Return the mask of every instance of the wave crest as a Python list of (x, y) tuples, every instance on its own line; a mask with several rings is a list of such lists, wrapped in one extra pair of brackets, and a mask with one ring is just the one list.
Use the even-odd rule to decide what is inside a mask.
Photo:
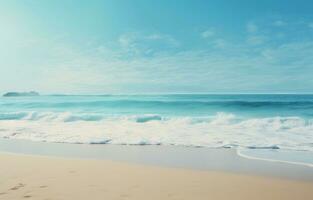
[(0, 120), (0, 137), (4, 138), (21, 139), (27, 139), (37, 141), (72, 143), (105, 144), (148, 145), (173, 145), (196, 146), (220, 148), (260, 148), (283, 149), (306, 150), (313, 151), (313, 144), (307, 141), (313, 141), (313, 125), (312, 120), (296, 117), (249, 118), (244, 118), (228, 113), (218, 113), (214, 116), (200, 117), (163, 117), (159, 115), (146, 115), (104, 116), (96, 113), (90, 114), (62, 112), (64, 113), (34, 112), (21, 114), (15, 113), (16, 118), (12, 117), (8, 117)]

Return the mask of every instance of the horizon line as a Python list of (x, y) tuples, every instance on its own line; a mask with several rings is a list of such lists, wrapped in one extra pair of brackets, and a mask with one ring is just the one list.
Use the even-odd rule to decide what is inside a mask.
[[(111, 96), (118, 95), (145, 95), (149, 96), (158, 95), (313, 95), (313, 92), (305, 92), (301, 93), (291, 92), (288, 93), (284, 92), (267, 92), (269, 93), (264, 92), (260, 93), (248, 92), (239, 93), (241, 92), (227, 92), (223, 93), (217, 92), (197, 93), (106, 93), (100, 94), (102, 93), (94, 94), (90, 94), (68, 93), (45, 93), (41, 94), (39, 91), (40, 96), (106, 96), (113, 95)], [(6, 92), (2, 93), (5, 94)]]

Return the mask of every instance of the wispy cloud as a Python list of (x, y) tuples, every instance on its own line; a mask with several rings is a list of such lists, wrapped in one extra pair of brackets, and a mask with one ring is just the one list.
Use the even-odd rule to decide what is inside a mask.
[[(120, 49), (113, 50), (107, 47), (105, 51), (100, 52), (95, 48), (89, 50), (89, 53), (80, 52), (76, 52), (76, 56), (66, 62), (51, 66), (43, 75), (45, 81), (43, 83), (45, 88), (67, 88), (68, 91), (74, 91), (78, 92), (87, 91), (97, 93), (101, 92), (118, 93), (126, 92), (135, 93), (139, 91), (151, 93), (156, 92), (230, 92), (238, 90), (245, 91), (265, 92), (268, 90), (281, 90), (285, 84), (289, 84), (289, 89), (308, 90), (313, 81), (310, 77), (310, 69), (313, 59), (307, 55), (312, 55), (313, 51), (313, 42), (304, 41), (302, 42), (290, 42), (275, 46), (269, 45), (257, 48), (251, 47), (239, 42), (233, 43), (226, 48), (216, 51), (212, 51), (208, 49), (191, 50), (169, 51), (147, 57), (143, 55), (129, 58), (123, 59), (124, 52)], [(293, 75), (292, 80), (289, 76)]]
[(279, 27), (285, 26), (288, 24), (284, 21), (280, 20), (277, 20), (273, 22), (273, 25)]
[(248, 36), (247, 39), (247, 43), (251, 45), (259, 45), (263, 44), (266, 40), (267, 39), (266, 36), (262, 35), (254, 35), (252, 36)]
[(205, 39), (208, 38), (215, 36), (215, 29), (213, 28), (209, 28), (211, 29), (208, 29), (204, 31), (201, 33), (201, 37)]
[[(258, 22), (258, 26), (254, 23), (248, 23), (246, 27), (242, 29), (243, 37), (238, 39), (223, 38), (219, 35), (209, 33), (203, 38), (202, 34), (211, 29), (202, 32), (201, 39), (197, 31), (195, 38), (202, 42), (205, 38), (206, 46), (196, 46), (192, 48), (185, 48), (184, 43), (171, 35), (158, 32), (132, 32), (122, 34), (109, 43), (98, 42), (79, 45), (68, 43), (66, 38), (44, 39), (28, 40), (32, 42), (24, 44), (19, 53), (19, 63), (13, 63), (14, 67), (0, 70), (3, 75), (9, 72), (16, 75), (16, 80), (23, 78), (14, 72), (21, 71), (24, 77), (29, 76), (28, 81), (21, 85), (19, 89), (26, 90), (36, 89), (49, 92), (84, 93), (124, 93), (183, 92), (263, 92), (276, 91), (285, 92), (296, 91), (301, 92), (312, 91), (313, 81), (311, 76), (313, 60), (313, 40), (308, 38), (295, 39), (291, 37), (300, 31), (296, 28), (283, 32), (287, 39), (277, 41), (274, 35), (284, 30), (265, 30), (265, 25)], [(302, 27), (307, 31), (307, 23)], [(271, 20), (267, 27), (272, 27)], [(1, 83), (6, 82), (5, 76)], [(30, 66), (38, 66), (31, 69)]]
[(127, 52), (134, 55), (150, 55), (154, 53), (159, 50), (161, 50), (175, 48), (179, 47), (180, 43), (176, 39), (171, 36), (166, 34), (154, 33), (146, 34), (138, 32), (134, 32), (130, 33), (126, 33), (119, 36), (118, 41), (118, 42), (124, 51), (124, 53)]
[(248, 22), (246, 25), (246, 29), (248, 33), (254, 33), (258, 32), (258, 28), (259, 29), (257, 25), (253, 22)]

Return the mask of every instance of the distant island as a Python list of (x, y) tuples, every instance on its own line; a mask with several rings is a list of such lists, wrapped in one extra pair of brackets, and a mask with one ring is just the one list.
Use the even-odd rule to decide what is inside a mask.
[(4, 94), (3, 97), (16, 97), (31, 96), (39, 96), (39, 93), (34, 91), (29, 91), (31, 92), (9, 92)]

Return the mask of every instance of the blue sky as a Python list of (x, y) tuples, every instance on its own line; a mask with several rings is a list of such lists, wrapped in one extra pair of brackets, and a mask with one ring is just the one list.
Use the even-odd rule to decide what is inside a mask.
[(70, 93), (85, 94), (108, 93), (313, 93), (313, 1), (307, 0), (265, 0), (261, 1), (245, 0), (161, 0), (157, 1), (139, 0), (128, 1), (124, 0), (49, 0), (38, 1), (34, 0), (0, 0), (0, 88), (1, 92), (16, 90), (20, 91), (35, 90), (45, 93)]

